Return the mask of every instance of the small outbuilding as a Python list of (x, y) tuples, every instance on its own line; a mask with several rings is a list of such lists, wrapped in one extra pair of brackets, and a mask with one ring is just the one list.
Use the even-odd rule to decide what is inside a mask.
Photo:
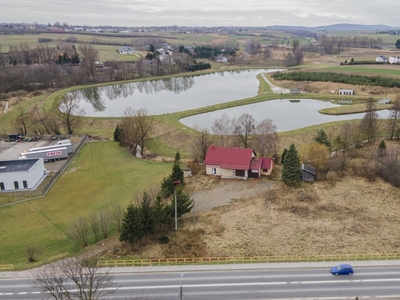
[(316, 173), (315, 168), (314, 168), (311, 166), (306, 164), (302, 164), (302, 168), (301, 166), (302, 172), (302, 180), (305, 181), (314, 181), (316, 176)]
[(341, 88), (340, 90), (339, 88), (338, 94), (341, 95), (354, 95), (354, 90), (352, 89), (347, 89)]
[(292, 88), (294, 89), (290, 89), (290, 94), (300, 94), (301, 92), (302, 91), (298, 88)]
[(8, 140), (10, 142), (19, 141), (17, 140), (21, 139), (22, 135), (19, 133), (10, 133), (12, 134), (7, 134)]
[(47, 170), (44, 167), (44, 160), (41, 158), (36, 158), (34, 159), (6, 160), (0, 161), (0, 191), (14, 191), (35, 190), (48, 174)]
[(186, 167), (182, 169), (184, 177), (187, 178), (193, 177), (192, 176), (192, 169), (188, 167)]

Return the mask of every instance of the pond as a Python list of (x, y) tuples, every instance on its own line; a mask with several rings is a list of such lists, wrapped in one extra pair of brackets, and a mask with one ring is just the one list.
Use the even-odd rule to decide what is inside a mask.
[[(215, 120), (224, 114), (228, 115), (230, 119), (236, 118), (245, 113), (251, 115), (256, 121), (260, 121), (264, 119), (271, 119), (277, 127), (277, 132), (288, 131), (314, 125), (330, 122), (345, 120), (362, 119), (366, 113), (343, 115), (336, 116), (321, 114), (317, 111), (324, 108), (340, 106), (340, 104), (329, 102), (309, 99), (293, 100), (283, 99), (281, 100), (273, 100), (259, 103), (240, 106), (197, 115), (181, 119), (180, 122), (189, 127), (198, 127), (211, 129)], [(380, 118), (388, 118), (389, 114), (387, 110), (377, 111)]]
[(124, 110), (128, 107), (135, 109), (146, 108), (149, 114), (161, 114), (170, 113), (217, 104), (256, 96), (258, 92), (259, 82), (256, 78), (257, 74), (278, 71), (276, 70), (253, 69), (251, 70), (241, 70), (218, 72), (206, 74), (171, 78), (167, 79), (153, 80), (89, 88), (76, 91), (69, 93), (80, 100), (79, 106), (86, 112), (85, 116), (96, 117), (119, 117), (124, 116)]

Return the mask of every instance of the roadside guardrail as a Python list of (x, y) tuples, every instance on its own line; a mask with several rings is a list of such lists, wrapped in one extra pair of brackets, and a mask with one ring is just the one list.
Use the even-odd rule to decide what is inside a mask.
[(14, 265), (10, 264), (5, 264), (1, 265), (0, 263), (0, 271), (13, 271), (14, 269)]
[(98, 260), (98, 267), (121, 267), (144, 266), (160, 266), (183, 265), (198, 265), (221, 264), (231, 264), (254, 263), (276, 263), (280, 262), (284, 263), (291, 262), (312, 262), (357, 261), (384, 260), (393, 260), (400, 259), (400, 254), (394, 254), (350, 255), (320, 255), (298, 256), (295, 255), (291, 256), (272, 256), (250, 257), (216, 257), (194, 258), (179, 258), (157, 259), (144, 259), (122, 260)]

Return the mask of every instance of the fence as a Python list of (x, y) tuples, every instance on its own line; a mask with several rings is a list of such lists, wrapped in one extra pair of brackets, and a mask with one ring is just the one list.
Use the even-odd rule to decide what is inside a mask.
[(80, 150), (87, 140), (89, 136), (85, 135), (81, 142), (79, 144), (76, 148), (68, 157), (66, 161), (60, 169), (53, 175), (51, 179), (45, 186), (42, 190), (41, 194), (38, 196), (25, 199), (1, 205), (0, 206), (1, 207), (7, 206), (15, 204), (33, 200), (41, 198), (43, 198), (47, 193), (59, 177), (69, 165), (73, 159)]
[(217, 257), (195, 258), (179, 258), (157, 259), (145, 259), (123, 260), (98, 260), (98, 267), (121, 267), (144, 266), (160, 266), (183, 265), (194, 265), (227, 264), (258, 263), (272, 263), (295, 262), (323, 262), (346, 261), (359, 261), (382, 260), (393, 260), (400, 259), (400, 254), (375, 254), (371, 255), (321, 255), (299, 256), (274, 256), (252, 257)]
[(2, 265), (0, 263), (0, 271), (13, 271), (14, 269), (14, 265), (10, 264), (6, 264)]

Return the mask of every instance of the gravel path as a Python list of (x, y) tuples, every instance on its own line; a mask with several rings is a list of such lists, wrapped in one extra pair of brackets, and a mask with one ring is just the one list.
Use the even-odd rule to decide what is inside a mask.
[(265, 74), (262, 74), (261, 76), (269, 85), (271, 89), (274, 94), (289, 94), (290, 92), (290, 90), (288, 89), (278, 87), (274, 85), (266, 78)]
[(268, 181), (261, 179), (235, 180), (225, 179), (221, 179), (218, 187), (210, 190), (203, 190), (195, 192), (192, 196), (194, 200), (195, 205), (194, 209), (195, 213), (203, 213), (208, 211), (215, 207), (228, 205), (237, 200), (244, 198), (255, 197), (271, 188), (276, 182), (272, 181)]

